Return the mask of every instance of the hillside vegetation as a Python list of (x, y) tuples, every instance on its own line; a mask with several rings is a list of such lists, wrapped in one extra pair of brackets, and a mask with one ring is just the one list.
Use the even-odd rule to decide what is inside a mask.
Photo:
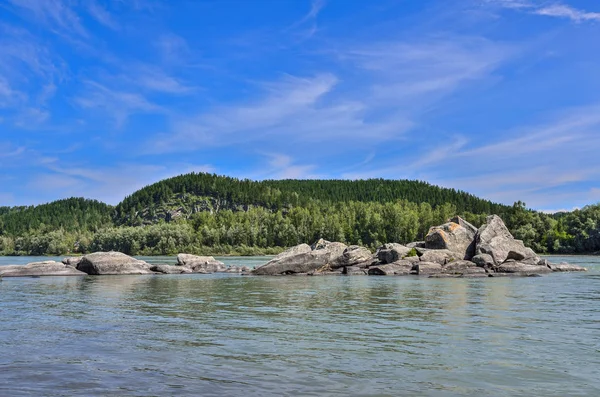
[(502, 217), (515, 236), (540, 253), (571, 253), (600, 251), (600, 205), (591, 206), (571, 213), (552, 216), (528, 210), (521, 201), (509, 206), (493, 203), (462, 191), (442, 188), (418, 181), (372, 179), (355, 181), (337, 180), (284, 180), (252, 181), (201, 173), (193, 173), (163, 180), (139, 190), (114, 207), (92, 200), (73, 198), (34, 207), (0, 207), (0, 253), (29, 255), (79, 253), (94, 251), (116, 250), (129, 254), (174, 254), (179, 252), (221, 254), (252, 254), (275, 253), (289, 246), (322, 238), (375, 248), (385, 242), (406, 242), (422, 239), (430, 226), (443, 223), (450, 217), (458, 214), (477, 225), (482, 224), (488, 214), (496, 213)]

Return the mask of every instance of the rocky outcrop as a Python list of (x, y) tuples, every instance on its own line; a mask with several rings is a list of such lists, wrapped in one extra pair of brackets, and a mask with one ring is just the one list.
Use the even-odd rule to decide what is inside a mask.
[(431, 228), (424, 242), (415, 242), (404, 245), (395, 243), (381, 245), (372, 258), (368, 249), (356, 246), (347, 247), (340, 243), (332, 243), (321, 239), (311, 246), (305, 244), (292, 248), (276, 257), (268, 263), (256, 269), (252, 274), (269, 275), (296, 274), (323, 275), (331, 274), (362, 275), (402, 275), (413, 274), (444, 277), (486, 277), (533, 276), (551, 272), (570, 271), (585, 271), (582, 267), (566, 264), (556, 265), (538, 257), (533, 250), (524, 246), (523, 242), (514, 238), (500, 218), (494, 215), (487, 218), (486, 223), (478, 229), (460, 217), (453, 218), (443, 225)]
[(177, 266), (184, 266), (189, 268), (195, 273), (204, 273), (227, 272), (227, 266), (222, 262), (217, 260), (211, 256), (199, 256), (188, 254), (181, 253), (177, 255)]
[(152, 266), (145, 262), (134, 258), (119, 252), (114, 252), (99, 252), (87, 255), (82, 258), (77, 267), (78, 270), (90, 275), (132, 275), (155, 274), (150, 268)]
[(486, 224), (482, 225), (477, 234), (475, 241), (476, 248), (475, 251), (477, 255), (484, 254), (488, 254), (493, 258), (495, 265), (499, 265), (510, 259), (533, 265), (539, 263), (540, 259), (533, 250), (524, 246), (523, 242), (514, 238), (500, 217), (496, 215), (487, 216)]
[(475, 244), (474, 240), (478, 229), (460, 217), (456, 217), (443, 225), (430, 228), (429, 232), (425, 238), (425, 248), (439, 250), (448, 250), (454, 253), (458, 259), (471, 259), (475, 253)]
[(256, 275), (280, 275), (289, 274), (308, 273), (316, 270), (321, 272), (325, 272), (331, 269), (331, 263), (339, 263), (347, 246), (341, 243), (329, 242), (324, 240), (320, 240), (311, 246), (303, 244), (291, 248), (278, 255), (266, 264), (254, 269), (252, 273)]
[(25, 265), (18, 265), (0, 266), (0, 276), (7, 277), (31, 277), (54, 276), (86, 276), (87, 274), (78, 270), (71, 266), (65, 265), (64, 263), (52, 261), (45, 261), (41, 262), (36, 262)]

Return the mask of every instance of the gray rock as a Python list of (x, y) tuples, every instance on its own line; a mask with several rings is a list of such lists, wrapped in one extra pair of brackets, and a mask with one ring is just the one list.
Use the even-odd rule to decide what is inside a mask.
[(392, 263), (396, 261), (400, 260), (406, 256), (412, 249), (397, 243), (389, 243), (383, 245), (377, 249), (376, 256), (380, 263), (385, 264)]
[(418, 249), (422, 252), (420, 256), (420, 262), (432, 262), (444, 265), (450, 262), (461, 259), (458, 254), (449, 250), (441, 249), (430, 249), (432, 250)]
[(190, 268), (194, 273), (207, 273), (224, 272), (227, 270), (227, 266), (222, 262), (217, 260), (211, 256), (199, 256), (188, 254), (177, 254), (177, 265), (182, 266), (186, 266)]
[(368, 274), (366, 269), (364, 267), (358, 266), (348, 266), (343, 268), (342, 274), (347, 275), (364, 275)]
[(484, 272), (482, 273), (438, 273), (430, 275), (429, 278), (482, 278), (486, 278), (490, 275)]
[(425, 238), (425, 248), (434, 249), (445, 249), (454, 252), (458, 259), (469, 259), (473, 257), (475, 252), (475, 238), (477, 231), (475, 227), (459, 217), (455, 217), (452, 221), (442, 225), (430, 228), (429, 232)]
[(540, 259), (530, 248), (525, 247), (522, 241), (515, 239), (505, 225), (501, 218), (496, 215), (492, 215), (487, 217), (486, 223), (479, 230), (476, 237), (476, 255), (485, 254), (492, 256), (496, 265), (501, 264), (510, 259), (517, 261), (524, 261), (530, 264), (538, 263)]
[(24, 265), (18, 265), (0, 266), (0, 276), (7, 277), (30, 277), (53, 276), (86, 276), (86, 273), (80, 271), (72, 267), (60, 262), (50, 261), (44, 261), (42, 262), (35, 262)]
[(553, 264), (551, 263), (547, 266), (554, 272), (566, 272), (583, 271), (587, 271), (587, 268), (576, 265), (569, 264), (564, 262), (559, 264)]
[(469, 274), (486, 273), (485, 268), (479, 267), (473, 262), (465, 260), (459, 260), (447, 264), (443, 268), (444, 273), (465, 274)]
[(330, 260), (330, 267), (333, 269), (350, 266), (355, 266), (366, 267), (373, 262), (373, 255), (369, 249), (355, 245), (346, 247), (341, 255), (333, 260)]
[(338, 263), (347, 247), (344, 243), (330, 242), (324, 240), (320, 240), (311, 247), (305, 244), (293, 247), (280, 254), (267, 263), (254, 269), (252, 273), (256, 275), (276, 275), (302, 273), (308, 273), (317, 270), (324, 272), (331, 270), (330, 263)]
[(77, 256), (79, 257), (68, 257), (63, 259), (62, 262), (63, 264), (76, 268), (77, 266), (81, 261), (83, 257), (81, 256)]
[(177, 274), (192, 273), (192, 269), (186, 266), (181, 266), (161, 264), (156, 264), (158, 265), (151, 265), (150, 268), (151, 271), (164, 274)]
[(495, 265), (494, 259), (493, 259), (491, 255), (487, 254), (478, 254), (480, 255), (476, 255), (470, 260), (473, 262), (478, 266), (486, 269), (490, 269), (494, 267)]
[(416, 241), (418, 242), (413, 242), (406, 244), (406, 247), (411, 248), (425, 248), (425, 242), (423, 241)]
[(553, 270), (545, 266), (531, 265), (510, 260), (498, 266), (494, 270), (498, 273), (509, 273), (532, 274), (540, 274), (549, 273)]
[(414, 266), (411, 262), (401, 260), (393, 263), (380, 265), (376, 266), (371, 266), (368, 270), (368, 275), (406, 275), (410, 274)]
[(138, 260), (122, 253), (121, 252), (98, 252), (84, 256), (78, 265), (77, 269), (90, 275), (103, 275), (154, 274), (150, 269), (150, 265), (144, 261)]
[(426, 274), (430, 274), (441, 273), (443, 272), (443, 268), (441, 264), (432, 262), (420, 262), (414, 266), (417, 268), (415, 269), (417, 274), (421, 275)]

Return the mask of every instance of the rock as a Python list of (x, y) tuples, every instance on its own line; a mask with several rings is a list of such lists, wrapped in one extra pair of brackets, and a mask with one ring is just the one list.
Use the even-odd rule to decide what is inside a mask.
[(216, 260), (211, 256), (199, 256), (188, 254), (177, 254), (177, 265), (182, 266), (186, 266), (190, 268), (194, 273), (205, 273), (224, 272), (227, 270), (227, 266), (223, 262)]
[(350, 266), (355, 266), (366, 267), (373, 262), (373, 255), (369, 249), (355, 245), (346, 247), (341, 255), (332, 261), (330, 261), (330, 265), (332, 269)]
[(150, 265), (144, 261), (138, 260), (122, 253), (121, 252), (98, 252), (84, 256), (78, 265), (77, 269), (91, 275), (113, 275), (142, 274), (154, 274), (150, 269)]
[(447, 263), (460, 259), (456, 253), (448, 250), (442, 249), (431, 250), (427, 249), (417, 249), (421, 252), (420, 259), (421, 262), (432, 262), (437, 263), (441, 265), (445, 265)]
[(486, 273), (486, 269), (479, 267), (473, 262), (465, 260), (460, 260), (449, 263), (443, 267), (443, 273), (462, 274), (471, 274)]
[(81, 256), (77, 256), (79, 257), (68, 257), (63, 259), (62, 262), (63, 264), (76, 268), (77, 266), (81, 261), (83, 257)]
[(491, 255), (487, 254), (478, 254), (480, 255), (476, 255), (470, 260), (473, 262), (478, 266), (486, 269), (490, 269), (494, 267), (495, 265), (494, 259), (493, 259)]
[(159, 264), (157, 265), (151, 265), (150, 270), (154, 272), (165, 274), (175, 274), (192, 273), (192, 269), (186, 266), (169, 265), (163, 264)]
[(18, 265), (0, 266), (0, 276), (7, 277), (30, 277), (53, 276), (86, 276), (87, 274), (78, 270), (73, 267), (60, 262), (50, 261), (44, 261), (42, 262), (35, 262), (24, 265)]
[(347, 275), (367, 275), (367, 269), (364, 268), (360, 266), (348, 266), (343, 268), (342, 274)]
[(368, 275), (408, 275), (412, 270), (414, 266), (411, 262), (401, 260), (393, 263), (380, 265), (376, 266), (371, 266), (368, 270)]
[(329, 242), (321, 239), (311, 247), (305, 244), (290, 248), (277, 256), (267, 263), (254, 269), (252, 273), (256, 275), (279, 275), (284, 274), (307, 273), (316, 270), (320, 270), (320, 272), (329, 271), (331, 268), (330, 264), (339, 262), (344, 252), (348, 248), (345, 244), (334, 242)]
[(425, 241), (416, 241), (418, 242), (413, 242), (406, 244), (406, 247), (411, 248), (425, 248)]
[(441, 264), (432, 262), (419, 262), (416, 266), (416, 273), (420, 275), (427, 274), (443, 273), (443, 268)]
[(406, 256), (406, 255), (413, 249), (396, 243), (389, 243), (383, 245), (376, 250), (376, 256), (381, 264), (388, 264), (400, 260)]
[(510, 260), (498, 266), (494, 270), (498, 273), (509, 273), (532, 274), (538, 274), (549, 273), (553, 270), (545, 266), (531, 265)]
[(524, 261), (530, 264), (538, 263), (540, 259), (530, 248), (525, 247), (522, 241), (515, 239), (506, 227), (501, 218), (496, 215), (487, 216), (486, 224), (482, 225), (477, 234), (476, 239), (476, 255), (483, 254), (487, 254), (492, 257), (496, 265), (504, 263), (506, 260), (511, 259), (522, 262)]
[(587, 271), (587, 268), (579, 266), (566, 263), (562, 262), (564, 263), (556, 264), (549, 263), (548, 267), (550, 269), (554, 272), (564, 272), (583, 271)]
[(457, 259), (469, 259), (473, 257), (475, 253), (475, 238), (477, 231), (475, 227), (459, 217), (454, 217), (452, 221), (442, 225), (430, 228), (429, 232), (425, 238), (425, 248), (438, 250), (443, 249), (451, 251), (457, 255)]

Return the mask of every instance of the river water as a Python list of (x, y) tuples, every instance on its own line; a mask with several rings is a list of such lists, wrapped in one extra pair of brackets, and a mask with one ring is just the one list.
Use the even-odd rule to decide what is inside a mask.
[[(440, 279), (409, 277), (253, 277), (234, 275), (196, 275), (5, 278), (0, 285), (0, 396), (455, 396), (600, 396), (600, 257), (549, 258), (552, 262), (564, 260), (589, 267), (588, 273), (555, 274), (534, 278)], [(264, 262), (265, 258), (222, 258), (227, 263), (253, 266)], [(31, 262), (37, 258), (0, 258), (0, 264)]]

